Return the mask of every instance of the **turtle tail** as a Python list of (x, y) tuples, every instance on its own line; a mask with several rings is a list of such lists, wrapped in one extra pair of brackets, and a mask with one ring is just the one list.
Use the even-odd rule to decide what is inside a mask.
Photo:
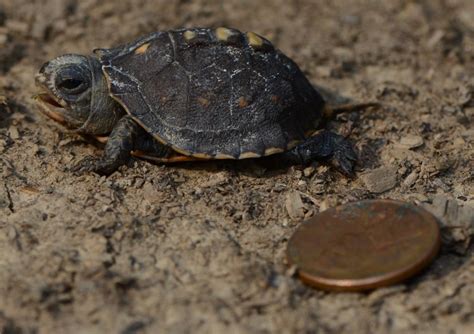
[(351, 103), (335, 105), (334, 106), (328, 105), (324, 106), (323, 117), (326, 121), (334, 118), (341, 113), (362, 111), (369, 108), (380, 108), (382, 104), (375, 102), (369, 102), (365, 103)]

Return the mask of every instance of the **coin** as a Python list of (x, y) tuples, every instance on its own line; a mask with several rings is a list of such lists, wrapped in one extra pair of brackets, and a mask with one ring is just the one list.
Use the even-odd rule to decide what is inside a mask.
[(435, 217), (425, 210), (410, 204), (391, 200), (364, 200), (329, 209), (302, 223), (289, 240), (287, 250), (287, 258), (290, 265), (295, 266), (300, 280), (312, 286), (327, 290), (350, 291), (362, 291), (398, 283), (418, 273), (434, 260), (440, 247), (440, 235), (438, 222)]

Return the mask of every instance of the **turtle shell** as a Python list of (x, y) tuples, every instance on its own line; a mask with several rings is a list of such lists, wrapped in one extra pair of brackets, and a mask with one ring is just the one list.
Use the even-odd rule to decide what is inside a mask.
[(254, 33), (243, 33), (237, 30), (225, 28), (210, 29), (197, 28), (154, 33), (129, 44), (111, 49), (102, 49), (97, 51), (103, 70), (108, 82), (110, 93), (138, 123), (157, 139), (182, 154), (200, 158), (217, 159), (242, 159), (274, 154), (288, 150), (313, 134), (319, 126), (324, 102), (320, 94), (314, 89), (294, 62), (273, 47), (269, 41)]

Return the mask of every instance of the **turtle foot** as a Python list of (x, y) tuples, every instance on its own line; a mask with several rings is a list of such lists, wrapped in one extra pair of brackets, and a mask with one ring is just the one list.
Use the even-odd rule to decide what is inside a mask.
[(81, 174), (89, 172), (93, 172), (100, 175), (109, 175), (115, 171), (116, 167), (112, 164), (108, 163), (102, 159), (91, 156), (88, 156), (83, 159), (71, 167), (69, 170), (70, 171), (75, 174)]

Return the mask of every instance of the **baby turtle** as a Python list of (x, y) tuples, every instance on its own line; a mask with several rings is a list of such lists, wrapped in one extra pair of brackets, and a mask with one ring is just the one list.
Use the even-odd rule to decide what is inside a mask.
[(252, 32), (243, 33), (237, 30), (222, 27), (215, 29), (201, 28), (156, 32), (131, 43), (110, 49), (97, 49), (89, 56), (70, 54), (60, 56), (44, 64), (36, 76), (36, 82), (42, 92), (35, 96), (44, 114), (68, 128), (82, 134), (100, 137), (109, 136), (101, 159), (87, 158), (76, 165), (75, 170), (89, 170), (108, 175), (128, 161), (131, 155), (166, 162), (218, 159), (245, 159), (275, 155), (279, 159), (302, 165), (316, 159), (328, 159), (342, 172), (351, 176), (357, 156), (349, 142), (340, 135), (321, 129), (324, 116), (331, 111), (318, 91), (314, 89), (296, 64), (264, 38)]

